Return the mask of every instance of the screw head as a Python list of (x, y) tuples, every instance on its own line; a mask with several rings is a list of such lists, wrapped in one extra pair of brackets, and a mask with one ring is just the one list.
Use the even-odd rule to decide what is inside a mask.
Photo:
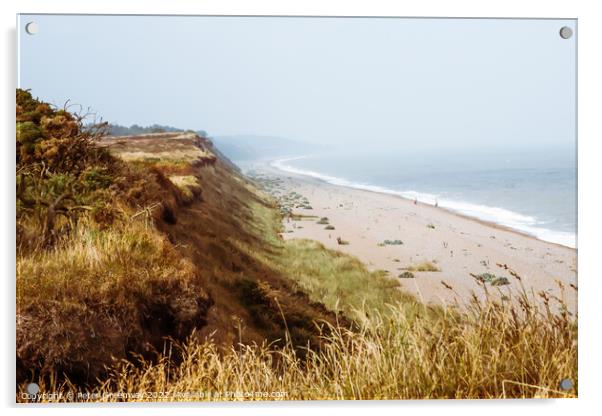
[(561, 381), (559, 385), (560, 389), (566, 391), (568, 391), (572, 389), (573, 387), (573, 382), (572, 380), (567, 378), (562, 380)]
[(40, 389), (39, 385), (36, 383), (29, 383), (26, 388), (28, 394), (33, 395), (35, 395), (39, 393)]
[(34, 35), (38, 33), (39, 29), (38, 24), (35, 22), (30, 22), (25, 25), (25, 31), (30, 35)]
[(560, 29), (559, 33), (562, 39), (568, 39), (573, 36), (573, 31), (570, 27), (566, 26), (565, 26)]

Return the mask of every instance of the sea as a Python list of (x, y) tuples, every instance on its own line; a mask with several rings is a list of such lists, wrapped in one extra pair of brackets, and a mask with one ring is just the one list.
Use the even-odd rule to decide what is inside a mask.
[(546, 241), (576, 248), (577, 224), (577, 181), (576, 156), (574, 148), (557, 149), (484, 150), (471, 152), (449, 150), (440, 152), (427, 151), (419, 152), (397, 151), (392, 150), (367, 152), (351, 151), (322, 152), (315, 154), (282, 157), (269, 162), (272, 166), (286, 172), (305, 175), (336, 185), (396, 195), (445, 208), (462, 214), (508, 227)]

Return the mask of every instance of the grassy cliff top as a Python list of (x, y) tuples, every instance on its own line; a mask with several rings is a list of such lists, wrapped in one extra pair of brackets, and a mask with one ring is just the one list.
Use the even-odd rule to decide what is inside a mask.
[(192, 132), (185, 132), (181, 133), (160, 133), (148, 134), (137, 136), (104, 136), (99, 141), (99, 146), (104, 147), (110, 147), (112, 153), (127, 161), (154, 161), (181, 162), (193, 164), (213, 163), (216, 158), (215, 154), (211, 151), (211, 143)]

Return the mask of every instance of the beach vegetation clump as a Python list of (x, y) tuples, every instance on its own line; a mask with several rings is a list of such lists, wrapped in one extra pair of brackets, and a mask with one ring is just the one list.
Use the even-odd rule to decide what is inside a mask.
[(291, 215), (291, 219), (297, 220), (299, 221), (308, 220), (312, 220), (318, 218), (318, 217), (314, 215), (300, 214), (294, 213), (292, 214)]
[(335, 227), (332, 225), (328, 225), (323, 229), (328, 230), (335, 230)]
[(510, 283), (509, 279), (505, 277), (501, 276), (499, 276), (497, 277), (491, 281), (491, 285), (494, 286), (500, 286), (509, 285)]
[(412, 272), (408, 271), (404, 271), (404, 272), (398, 275), (398, 277), (404, 279), (408, 279), (415, 278), (415, 276)]
[(492, 286), (500, 286), (509, 285), (510, 283), (509, 278), (502, 276), (498, 276), (492, 273), (482, 273), (477, 275), (471, 274), (475, 279), (482, 283), (488, 283)]
[(324, 225), (329, 224), (329, 219), (326, 217), (321, 217), (320, 220), (317, 221), (317, 224)]
[(430, 262), (426, 261), (428, 262), (424, 262), (406, 267), (404, 270), (418, 272), (439, 272), (440, 270), (434, 263)]
[(434, 229), (436, 228), (434, 224), (430, 223), (425, 226), (430, 229)]
[(385, 239), (382, 244), (385, 245), (403, 245), (403, 243), (402, 241), (398, 239), (393, 240)]

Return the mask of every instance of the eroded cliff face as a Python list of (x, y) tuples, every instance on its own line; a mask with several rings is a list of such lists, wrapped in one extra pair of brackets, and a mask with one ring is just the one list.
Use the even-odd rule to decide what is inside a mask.
[[(225, 346), (264, 341), (282, 343), (289, 339), (296, 345), (318, 344), (318, 322), (334, 322), (336, 317), (322, 305), (311, 302), (307, 295), (295, 289), (287, 277), (261, 260), (263, 256), (276, 250), (264, 237), (266, 230), (259, 229), (256, 221), (257, 209), (270, 213), (274, 209), (239, 172), (237, 168), (217, 151), (209, 140), (192, 133), (160, 133), (140, 136), (102, 137), (95, 144), (124, 162), (113, 181), (119, 183), (121, 196), (110, 201), (121, 218), (99, 226), (90, 219), (89, 228), (83, 220), (50, 252), (23, 253), (18, 260), (18, 290), (21, 282), (29, 294), (18, 299), (17, 332), (17, 355), (18, 381), (25, 381), (35, 374), (66, 376), (76, 383), (92, 383), (118, 361), (140, 354), (150, 360), (163, 350), (169, 339), (183, 341), (193, 334), (201, 340), (210, 338)], [(39, 285), (50, 275), (62, 283), (52, 288)]]
[(220, 154), (210, 141), (193, 133), (170, 133), (105, 139), (104, 143), (115, 154), (134, 163), (148, 163), (161, 170), (170, 181), (178, 186), (184, 197), (168, 208), (170, 221), (165, 220), (166, 215), (160, 216), (157, 226), (187, 259), (194, 263), (213, 304), (207, 313), (206, 324), (197, 332), (200, 337), (209, 336), (227, 345), (241, 342), (285, 340), (287, 324), (290, 337), (300, 344), (315, 340), (316, 330), (315, 321), (334, 321), (334, 316), (320, 304), (312, 303), (305, 294), (294, 289), (287, 277), (265, 265), (260, 259), (262, 254), (275, 248), (262, 238), (265, 230), (257, 230), (254, 207), (272, 210), (274, 206), (259, 195), (253, 184), (247, 180), (231, 162)]

